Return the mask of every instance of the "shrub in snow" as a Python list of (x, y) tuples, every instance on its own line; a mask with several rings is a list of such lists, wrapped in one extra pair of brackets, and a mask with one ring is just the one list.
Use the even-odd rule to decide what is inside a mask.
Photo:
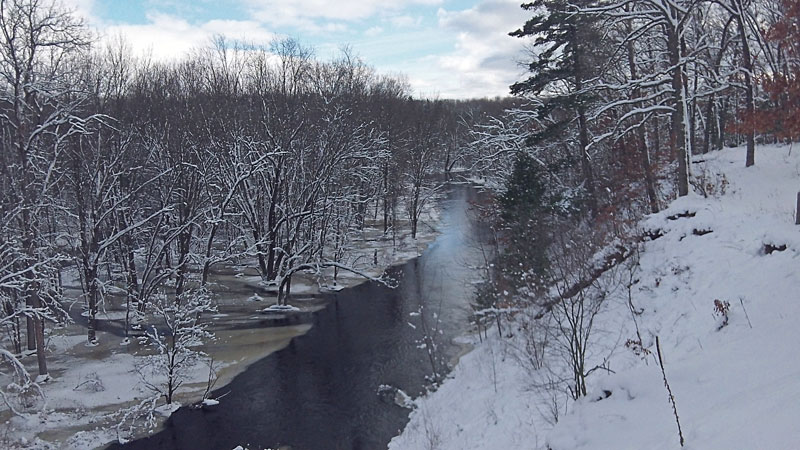
[[(422, 337), (417, 341), (418, 345), (417, 348), (425, 350), (431, 369), (431, 375), (425, 377), (433, 386), (438, 386), (444, 378), (444, 374), (449, 370), (448, 362), (442, 353), (440, 347), (439, 337), (441, 333), (441, 322), (439, 314), (434, 311), (428, 312), (422, 304), (420, 306), (415, 315), (419, 320), (420, 329), (422, 333)], [(409, 324), (412, 328), (416, 328), (410, 321)]]
[(74, 391), (91, 392), (89, 393), (100, 392), (105, 391), (105, 387), (99, 377), (96, 373), (92, 373), (85, 376), (83, 381), (77, 385), (73, 389)]
[(730, 303), (727, 301), (721, 301), (718, 299), (714, 299), (714, 315), (718, 318), (717, 323), (717, 330), (720, 330), (729, 324), (729, 317)]
[(157, 425), (156, 412), (156, 404), (161, 395), (157, 395), (145, 399), (134, 405), (120, 410), (108, 416), (108, 418), (117, 423), (113, 426), (117, 439), (120, 444), (125, 444), (134, 436), (137, 429), (144, 429), (149, 431), (153, 431)]
[(213, 334), (207, 330), (207, 325), (199, 320), (202, 314), (216, 310), (212, 304), (208, 292), (202, 289), (188, 291), (179, 297), (179, 302), (168, 299), (166, 295), (160, 295), (155, 303), (156, 316), (160, 318), (161, 323), (153, 326), (146, 334), (147, 344), (156, 350), (156, 354), (146, 358), (137, 368), (146, 387), (164, 396), (168, 405), (172, 403), (174, 394), (187, 379), (192, 371), (207, 356), (204, 352), (194, 349), (205, 340), (213, 339)]
[(15, 382), (10, 384), (5, 388), (5, 392), (0, 392), (7, 406), (16, 414), (21, 415), (23, 411), (38, 411), (43, 409), (44, 405), (45, 397), (38, 384), (30, 381), (19, 384)]
[(637, 339), (638, 340), (628, 339), (625, 344), (625, 347), (632, 351), (635, 355), (644, 359), (653, 352), (643, 345), (641, 340)]
[(12, 413), (19, 415), (28, 410), (33, 410), (40, 409), (44, 404), (44, 395), (40, 387), (32, 378), (24, 366), (15, 355), (4, 349), (0, 349), (0, 364), (10, 367), (13, 375), (13, 381), (4, 388), (0, 388), (0, 397)]
[(713, 172), (703, 165), (700, 171), (693, 176), (690, 182), (695, 192), (701, 195), (705, 198), (712, 197), (720, 197), (726, 193), (730, 183), (725, 174), (718, 172)]
[[(531, 322), (524, 327), (525, 350), (528, 354), (525, 363), (531, 373), (533, 386), (550, 400), (553, 406), (547, 413), (546, 419), (555, 423), (563, 412), (563, 395), (566, 391), (571, 399), (576, 400), (587, 395), (587, 379), (593, 372), (606, 370), (607, 356), (601, 355), (607, 351), (596, 346), (598, 336), (602, 334), (595, 319), (605, 308), (610, 293), (617, 291), (621, 285), (631, 285), (634, 272), (621, 270), (619, 264), (630, 256), (629, 252), (621, 253), (615, 248), (607, 254), (598, 253), (600, 243), (593, 240), (596, 236), (584, 233), (579, 229), (556, 235), (550, 250), (550, 273), (553, 278), (553, 286), (549, 296), (533, 300), (537, 303), (530, 311)], [(614, 276), (602, 277), (609, 270), (614, 271)]]

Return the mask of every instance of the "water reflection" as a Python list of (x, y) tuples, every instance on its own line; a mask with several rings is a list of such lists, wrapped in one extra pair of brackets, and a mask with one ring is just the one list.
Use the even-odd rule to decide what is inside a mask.
[[(447, 359), (460, 351), (450, 340), (465, 330), (472, 287), (470, 281), (477, 275), (472, 267), (483, 260), (476, 246), (476, 233), (469, 217), (469, 202), (479, 194), (472, 188), (456, 184), (444, 200), (441, 233), (422, 256), (389, 271), (401, 282), (397, 289), (389, 289), (376, 283), (365, 283), (329, 296), (329, 306), (313, 314), (313, 326), (307, 334), (293, 339), (287, 347), (253, 364), (214, 395), (227, 394), (213, 410), (180, 409), (169, 419), (164, 430), (150, 437), (125, 445), (130, 448), (211, 449), (231, 449), (238, 445), (254, 448), (333, 449), (384, 449), (389, 440), (406, 425), (409, 410), (383, 402), (376, 393), (381, 383), (396, 386), (415, 396), (421, 394), (432, 371), (431, 361), (421, 344), (425, 342), (423, 329), (434, 330), (443, 356)], [(422, 327), (421, 305), (428, 326)]]

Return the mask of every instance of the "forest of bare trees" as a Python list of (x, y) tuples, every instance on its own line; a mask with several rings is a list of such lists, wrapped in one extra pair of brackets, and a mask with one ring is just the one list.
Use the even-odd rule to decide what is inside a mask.
[[(350, 235), (368, 220), (379, 223), (387, 237), (402, 223), (409, 224), (415, 237), (421, 212), (446, 175), (467, 156), (459, 150), (467, 134), (465, 117), (481, 117), (480, 107), (503, 109), (498, 102), (462, 102), (413, 98), (404, 77), (380, 75), (345, 48), (331, 61), (316, 60), (313, 50), (292, 39), (281, 39), (262, 46), (232, 41), (220, 36), (179, 61), (166, 63), (135, 56), (123, 38), (99, 42), (79, 18), (55, 4), (38, 0), (4, 0), (0, 2), (0, 107), (1, 177), (0, 194), (0, 296), (3, 330), (10, 341), (2, 356), (22, 370), (17, 358), (27, 350), (37, 352), (39, 380), (48, 378), (46, 343), (50, 327), (84, 316), (88, 345), (97, 344), (97, 316), (110, 292), (123, 293), (125, 299), (125, 333), (147, 321), (149, 310), (165, 316), (167, 324), (181, 323), (174, 314), (199, 314), (198, 305), (206, 303), (209, 275), (215, 265), (249, 260), (266, 283), (278, 286), (278, 303), (290, 296), (292, 277), (300, 271), (324, 276), (329, 269), (358, 271), (347, 257)], [(77, 299), (64, 294), (67, 275), (77, 277), (83, 294)]]

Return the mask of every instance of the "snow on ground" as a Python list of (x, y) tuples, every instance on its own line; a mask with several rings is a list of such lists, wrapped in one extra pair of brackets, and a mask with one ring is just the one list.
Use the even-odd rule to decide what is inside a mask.
[(411, 413), (411, 419), (402, 434), (391, 440), (389, 448), (393, 450), (420, 449), (517, 449), (536, 448), (537, 433), (542, 421), (536, 410), (536, 396), (528, 387), (526, 372), (519, 363), (513, 351), (490, 332), (489, 340), (477, 344), (473, 350), (460, 358), (459, 362), (439, 389), (428, 396), (415, 401), (416, 407)]
[[(794, 210), (800, 183), (800, 152), (784, 146), (757, 147), (757, 166), (744, 168), (745, 149), (728, 149), (705, 156), (705, 162), (692, 165), (696, 176), (704, 176), (716, 188), (709, 198), (694, 194), (671, 203), (666, 210), (645, 219), (641, 225), (644, 230), (661, 230), (663, 237), (644, 243), (633, 292), (633, 305), (643, 311), (637, 318), (644, 346), (653, 353), (640, 357), (620, 344), (637, 337), (626, 298), (610, 298), (597, 324), (600, 347), (617, 346), (608, 364), (614, 373), (595, 372), (589, 379), (589, 396), (573, 404), (554, 427), (547, 422), (547, 401), (530, 387), (532, 375), (520, 362), (519, 337), (499, 339), (495, 333), (464, 357), (440, 390), (418, 400), (405, 432), (391, 442), (390, 449), (466, 449), (551, 448), (555, 450), (580, 449), (680, 449), (676, 424), (655, 353), (655, 336), (660, 338), (667, 378), (676, 402), (686, 446), (690, 449), (796, 449), (800, 443), (800, 361), (795, 348), (800, 339), (800, 226), (794, 225)], [(728, 325), (715, 310), (715, 300), (729, 304)]]
[[(131, 406), (158, 395), (145, 386), (137, 369), (151, 356), (130, 354), (121, 348), (115, 348), (116, 339), (109, 335), (99, 333), (102, 342), (107, 342), (98, 346), (87, 347), (85, 335), (54, 335), (50, 337), (49, 348), (56, 354), (49, 361), (51, 379), (42, 385), (45, 404), (41, 412), (19, 416), (10, 416), (4, 424), (5, 433), (0, 439), (0, 445), (9, 448), (96, 448), (118, 437), (113, 427), (120, 419), (114, 414), (118, 409)], [(180, 400), (204, 391), (209, 368), (201, 362), (187, 373), (186, 388)], [(157, 376), (147, 381), (157, 384), (165, 383), (165, 376)]]

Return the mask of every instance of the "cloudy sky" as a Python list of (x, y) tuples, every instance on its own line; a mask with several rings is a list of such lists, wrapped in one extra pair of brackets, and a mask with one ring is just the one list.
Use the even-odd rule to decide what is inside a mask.
[(350, 45), (356, 54), (383, 73), (405, 73), (418, 95), (445, 98), (462, 98), (507, 95), (509, 85), (522, 76), (517, 62), (522, 56), (522, 42), (506, 34), (524, 24), (526, 14), (519, 6), (522, 0), (172, 0), (63, 0), (104, 36), (123, 35), (136, 51), (147, 52), (160, 59), (176, 58), (197, 47), (207, 44), (215, 33), (254, 43), (267, 43), (276, 36), (290, 36), (313, 48), (320, 59), (328, 59), (344, 44)]

